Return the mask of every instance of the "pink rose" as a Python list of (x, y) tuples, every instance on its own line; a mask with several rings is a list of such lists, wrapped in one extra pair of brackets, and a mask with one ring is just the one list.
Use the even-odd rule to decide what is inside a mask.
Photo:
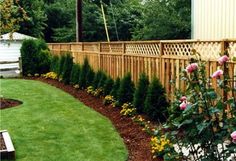
[(223, 76), (223, 71), (222, 70), (218, 70), (212, 74), (212, 78), (217, 78), (221, 76), (222, 74)]
[(232, 141), (236, 141), (236, 131), (235, 131), (231, 133), (231, 138), (234, 140)]
[(219, 65), (223, 65), (225, 62), (229, 60), (228, 56), (224, 55), (225, 56), (220, 57), (218, 60)]
[(186, 100), (185, 102), (184, 100), (180, 105), (181, 106), (179, 106), (181, 110), (185, 110), (187, 106)]
[(187, 97), (186, 96), (182, 96), (180, 99), (181, 103), (182, 102), (187, 100)]
[(189, 73), (191, 73), (196, 70), (197, 70), (198, 66), (198, 64), (196, 63), (192, 63), (190, 64), (186, 67), (186, 71)]

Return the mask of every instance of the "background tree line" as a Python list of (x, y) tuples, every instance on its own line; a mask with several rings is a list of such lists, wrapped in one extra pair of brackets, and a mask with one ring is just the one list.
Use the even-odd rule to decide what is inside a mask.
[[(104, 6), (110, 38), (112, 41), (123, 40), (146, 40), (169, 39), (183, 39), (190, 38), (191, 20), (191, 0), (102, 0)], [(75, 9), (76, 4), (76, 0), (21, 0), (16, 2), (27, 12), (28, 19), (19, 23), (19, 32), (36, 37), (44, 38), (48, 42), (68, 42), (75, 41), (76, 13)], [(101, 10), (100, 0), (83, 0), (83, 41), (106, 41), (104, 25)], [(1, 3), (5, 2), (0, 0)]]

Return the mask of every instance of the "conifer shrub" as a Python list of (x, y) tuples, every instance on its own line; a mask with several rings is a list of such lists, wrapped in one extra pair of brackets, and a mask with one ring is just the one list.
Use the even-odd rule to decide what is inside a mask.
[(97, 88), (103, 88), (104, 85), (107, 78), (107, 76), (105, 72), (103, 71), (102, 71), (100, 79), (98, 83)]
[(87, 56), (84, 60), (84, 62), (81, 68), (81, 71), (79, 80), (79, 84), (81, 89), (85, 89), (87, 86), (87, 76), (90, 69), (91, 68), (88, 61), (88, 60)]
[(118, 106), (123, 105), (125, 103), (129, 103), (133, 101), (133, 96), (135, 89), (134, 84), (131, 79), (131, 74), (129, 73), (127, 73), (123, 78), (120, 83), (120, 86), (118, 92)]
[(70, 82), (70, 78), (71, 72), (73, 65), (73, 57), (72, 57), (70, 52), (67, 52), (65, 56), (65, 60), (63, 66), (62, 79), (65, 84), (69, 84)]
[(120, 85), (120, 79), (118, 76), (115, 81), (111, 91), (110, 93), (111, 97), (112, 95), (114, 99), (117, 100), (118, 96), (118, 92)]
[(58, 69), (58, 73), (57, 73), (59, 78), (63, 77), (62, 76), (64, 64), (66, 57), (65, 53), (61, 55), (59, 59)]
[(51, 57), (50, 70), (51, 71), (58, 74), (58, 69), (59, 71), (58, 67), (59, 69), (59, 59), (60, 61), (59, 56), (55, 55), (54, 55)]
[(92, 86), (93, 82), (93, 81), (95, 74), (94, 70), (90, 67), (87, 74), (86, 79), (86, 87), (91, 86)]
[(79, 83), (79, 79), (81, 68), (79, 64), (73, 64), (72, 71), (71, 69), (70, 82), (73, 86), (74, 85)]
[(114, 80), (109, 76), (108, 76), (105, 82), (103, 87), (104, 91), (103, 92), (104, 96), (106, 96), (110, 94), (112, 90), (114, 82)]
[(46, 73), (50, 71), (51, 58), (51, 54), (49, 50), (47, 49), (43, 50), (42, 48), (38, 53), (37, 57), (38, 61), (36, 68), (38, 74), (41, 74)]
[(137, 113), (143, 113), (144, 105), (145, 100), (147, 93), (149, 82), (147, 75), (145, 73), (141, 73), (139, 77), (139, 81), (138, 82), (137, 87), (134, 94), (134, 99), (133, 104), (136, 109)]
[(97, 89), (98, 87), (98, 85), (102, 76), (102, 71), (100, 70), (99, 69), (97, 73), (95, 73), (95, 74), (92, 85), (94, 89)]
[(151, 119), (162, 122), (166, 121), (167, 117), (167, 108), (169, 105), (166, 98), (166, 93), (164, 88), (160, 82), (155, 76), (148, 87), (147, 95), (145, 100), (144, 113), (146, 113)]

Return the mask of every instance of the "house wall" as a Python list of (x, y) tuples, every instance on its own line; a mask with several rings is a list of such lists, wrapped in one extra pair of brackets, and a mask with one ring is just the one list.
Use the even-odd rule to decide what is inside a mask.
[(192, 0), (192, 38), (195, 39), (207, 40), (226, 39), (236, 39), (236, 0)]

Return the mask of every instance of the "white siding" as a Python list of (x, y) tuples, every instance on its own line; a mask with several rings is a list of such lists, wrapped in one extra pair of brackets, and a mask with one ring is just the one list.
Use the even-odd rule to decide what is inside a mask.
[(192, 38), (195, 39), (207, 40), (226, 39), (236, 39), (236, 0), (192, 0)]

